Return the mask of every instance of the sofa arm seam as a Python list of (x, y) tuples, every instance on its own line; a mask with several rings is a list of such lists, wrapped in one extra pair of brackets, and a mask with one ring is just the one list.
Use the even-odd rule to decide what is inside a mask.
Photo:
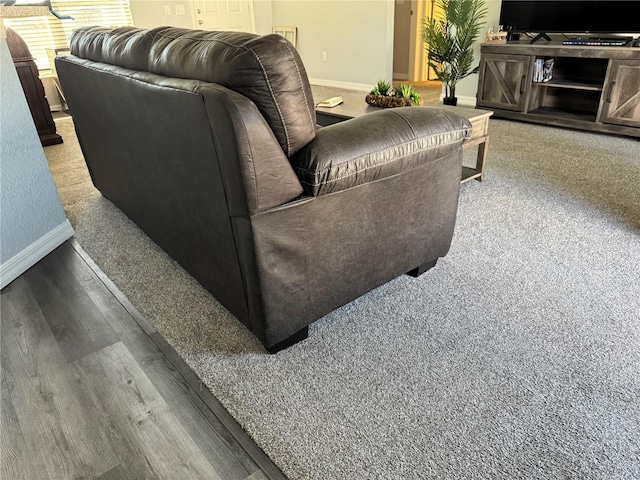
[[(129, 68), (98, 61), (87, 59), (73, 55), (69, 55), (75, 58), (79, 59), (91, 64), (84, 65), (76, 62), (67, 60), (64, 56), (56, 58), (56, 61), (63, 61), (69, 64), (78, 66), (99, 72), (113, 75), (133, 81), (145, 84), (158, 86), (159, 87), (188, 93), (194, 95), (200, 95), (192, 89), (184, 89), (166, 85), (159, 85), (153, 82), (148, 81), (118, 72), (111, 70), (96, 68), (95, 64), (105, 65), (111, 67), (115, 66), (118, 68), (127, 70), (134, 73), (142, 72), (139, 70), (134, 70)], [(198, 86), (207, 85), (212, 84), (199, 80), (192, 79), (188, 81), (198, 82)], [(172, 78), (161, 75), (151, 72), (143, 72), (143, 73), (165, 78), (170, 79)]]
[[(299, 85), (302, 86), (304, 82), (303, 82), (301, 74), (298, 66), (292, 51), (291, 50), (291, 44), (287, 41), (285, 45), (287, 49), (295, 67), (299, 82)], [(307, 110), (309, 120), (312, 127), (314, 127), (315, 123), (312, 117), (310, 110)], [(306, 103), (308, 104), (309, 99), (307, 98), (306, 88), (301, 88)]]
[(390, 111), (402, 119), (409, 127), (416, 138), (418, 137), (418, 136), (415, 130), (412, 125), (406, 117), (393, 109)]

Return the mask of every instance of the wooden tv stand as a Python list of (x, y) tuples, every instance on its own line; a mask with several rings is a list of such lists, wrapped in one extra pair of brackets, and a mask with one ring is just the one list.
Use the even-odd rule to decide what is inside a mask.
[[(492, 109), (497, 117), (612, 134), (640, 137), (640, 48), (566, 45), (559, 44), (537, 45), (516, 43), (498, 45), (482, 44), (477, 101), (477, 106)], [(533, 81), (534, 65), (537, 58), (554, 58), (553, 77), (549, 82), (537, 83)]]

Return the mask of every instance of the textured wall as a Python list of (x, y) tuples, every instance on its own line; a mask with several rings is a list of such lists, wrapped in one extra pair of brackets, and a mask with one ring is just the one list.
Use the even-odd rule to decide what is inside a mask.
[(67, 222), (32, 119), (5, 39), (0, 39), (0, 264), (3, 264), (34, 243), (55, 228)]

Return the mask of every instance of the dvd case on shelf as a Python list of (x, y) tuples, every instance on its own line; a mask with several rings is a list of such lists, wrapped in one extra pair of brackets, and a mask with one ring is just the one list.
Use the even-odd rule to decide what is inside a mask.
[(535, 60), (534, 67), (533, 82), (537, 83), (541, 83), (548, 82), (552, 79), (553, 74), (554, 60), (553, 58), (538, 58)]

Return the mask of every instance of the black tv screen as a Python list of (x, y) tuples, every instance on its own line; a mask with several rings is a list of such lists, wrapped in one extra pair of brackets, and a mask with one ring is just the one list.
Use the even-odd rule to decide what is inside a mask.
[(634, 0), (589, 1), (573, 0), (502, 0), (500, 23), (505, 28), (516, 32), (547, 33), (640, 33), (640, 1)]

